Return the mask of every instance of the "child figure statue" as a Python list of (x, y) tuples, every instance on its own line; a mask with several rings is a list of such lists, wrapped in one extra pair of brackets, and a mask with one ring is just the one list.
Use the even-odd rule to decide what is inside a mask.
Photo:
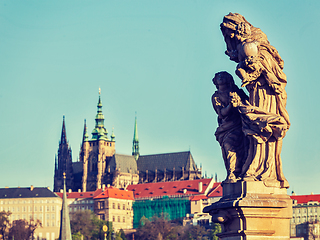
[(215, 133), (216, 138), (220, 145), (221, 146), (222, 154), (227, 172), (227, 177), (223, 183), (234, 183), (241, 179), (240, 176), (246, 157), (246, 139), (242, 129), (242, 120), (239, 112), (237, 108), (241, 103), (249, 99), (241, 88), (240, 90), (235, 84), (232, 76), (225, 71), (216, 73), (213, 82), (218, 90), (212, 95), (212, 104), (214, 109), (218, 115), (218, 123), (219, 125)]

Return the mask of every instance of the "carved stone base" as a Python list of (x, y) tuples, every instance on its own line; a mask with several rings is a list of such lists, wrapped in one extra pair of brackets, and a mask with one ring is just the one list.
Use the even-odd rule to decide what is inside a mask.
[(271, 240), (282, 239), (280, 240), (290, 239), (290, 220), (292, 216), (292, 202), (285, 189), (266, 187), (263, 182), (254, 181), (250, 182), (240, 182), (223, 185), (223, 197), (217, 202), (203, 209), (203, 212), (208, 213), (212, 216), (212, 221), (215, 222), (220, 223), (222, 227), (222, 232), (218, 235), (221, 240), (247, 240), (252, 239)]

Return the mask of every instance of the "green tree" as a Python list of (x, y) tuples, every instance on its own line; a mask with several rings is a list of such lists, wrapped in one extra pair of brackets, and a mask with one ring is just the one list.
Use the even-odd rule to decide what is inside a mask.
[(109, 240), (113, 239), (112, 238), (113, 227), (112, 226), (112, 222), (106, 221), (100, 219), (95, 216), (94, 216), (92, 220), (95, 227), (92, 234), (92, 239), (103, 240), (104, 240), (104, 235), (105, 233), (102, 228), (105, 224), (108, 228), (107, 235), (106, 239)]
[(76, 232), (78, 233), (72, 234), (72, 240), (81, 240), (82, 238), (82, 234), (80, 232)]
[(123, 230), (124, 229), (120, 229), (119, 233), (120, 232), (121, 239), (123, 240), (127, 240), (127, 239)]
[(0, 235), (1, 235), (3, 240), (4, 240), (6, 235), (7, 235), (9, 227), (9, 217), (11, 214), (11, 212), (1, 211), (0, 214)]
[(33, 238), (34, 231), (39, 227), (41, 227), (41, 222), (38, 220), (34, 221), (34, 220), (27, 221), (22, 219), (18, 220), (16, 220), (12, 222), (12, 225), (10, 229), (9, 230), (8, 238), (9, 240), (13, 239), (13, 238), (17, 240), (21, 240)]
[(145, 219), (144, 219), (143, 223), (145, 224), (140, 224), (140, 226), (137, 230), (136, 234), (135, 235), (136, 239), (143, 240), (153, 240), (172, 239), (176, 239), (175, 227), (176, 226), (162, 217), (158, 217), (154, 216), (151, 220)]
[(212, 223), (212, 227), (210, 237), (211, 240), (219, 240), (219, 237), (216, 235), (219, 233), (221, 233), (221, 225), (218, 223)]
[(205, 228), (199, 225), (193, 226), (195, 225), (189, 225), (185, 227), (184, 234), (180, 237), (183, 237), (180, 239), (197, 240), (208, 239), (208, 233)]
[(111, 240), (111, 236), (113, 231), (112, 226), (112, 222), (110, 222), (98, 219), (95, 214), (91, 211), (90, 210), (87, 210), (83, 211), (79, 211), (72, 214), (70, 224), (71, 222), (71, 229), (73, 237), (74, 240), (78, 240), (79, 236), (81, 240), (81, 235), (83, 235), (83, 239), (104, 240), (104, 233), (102, 229), (103, 225), (107, 225), (108, 229), (107, 234), (107, 240)]
[(79, 233), (85, 237), (82, 238), (87, 239), (91, 239), (92, 233), (94, 229), (93, 218), (95, 217), (93, 212), (89, 210), (85, 210), (87, 211), (80, 211), (74, 212), (71, 216), (70, 225), (71, 223), (71, 229), (72, 235), (78, 235)]

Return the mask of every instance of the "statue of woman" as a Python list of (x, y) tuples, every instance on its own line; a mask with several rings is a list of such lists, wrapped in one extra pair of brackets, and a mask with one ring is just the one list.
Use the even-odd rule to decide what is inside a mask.
[(271, 46), (265, 34), (258, 28), (253, 27), (244, 17), (239, 14), (230, 13), (224, 17), (221, 28), (227, 47), (226, 53), (232, 61), (237, 62), (236, 74), (242, 79), (242, 87), (246, 87), (249, 93), (249, 104), (239, 108), (243, 121), (243, 132), (248, 137), (249, 141), (247, 157), (243, 166), (241, 175), (244, 181), (263, 181), (266, 186), (288, 188), (289, 185), (282, 172), (282, 165), (280, 156), (282, 145), (282, 140), (290, 126), (289, 116), (285, 108), (287, 98), (285, 87), (287, 82), (286, 76), (283, 72), (283, 61), (275, 48)]

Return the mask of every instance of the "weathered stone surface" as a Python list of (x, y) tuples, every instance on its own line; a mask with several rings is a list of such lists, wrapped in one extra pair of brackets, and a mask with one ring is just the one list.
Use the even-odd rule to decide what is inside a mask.
[(267, 187), (261, 182), (241, 182), (224, 184), (223, 191), (223, 196), (218, 202), (214, 203), (210, 206), (206, 207), (203, 211), (211, 215), (213, 221), (222, 224), (222, 231), (218, 236), (223, 240), (257, 239), (289, 239), (290, 224), (290, 220), (292, 216), (292, 202), (285, 189), (281, 189), (274, 187)]
[(282, 141), (290, 126), (289, 116), (285, 108), (287, 99), (285, 88), (287, 81), (286, 76), (283, 71), (283, 61), (275, 48), (271, 46), (266, 36), (260, 29), (253, 26), (240, 14), (228, 13), (221, 24), (221, 29), (227, 48), (226, 53), (232, 61), (237, 62), (236, 73), (242, 81), (242, 87), (246, 87), (249, 93), (249, 97), (236, 86), (231, 75), (226, 72), (220, 72), (215, 75), (213, 82), (218, 89), (212, 96), (213, 107), (217, 113), (219, 126), (215, 134), (217, 139), (220, 144), (227, 171), (227, 177), (224, 183), (233, 183), (239, 181), (262, 181), (266, 187), (288, 188), (289, 184), (282, 172), (282, 164), (280, 155), (282, 146)]
[(226, 54), (237, 63), (236, 74), (242, 81), (242, 87), (246, 87), (249, 96), (236, 86), (232, 76), (226, 72), (218, 72), (212, 80), (218, 90), (212, 95), (212, 105), (218, 116), (218, 127), (215, 133), (216, 138), (220, 145), (227, 172), (227, 177), (223, 184), (223, 197), (217, 202), (205, 208), (203, 212), (211, 214), (213, 222), (222, 224), (222, 232), (218, 235), (222, 240), (259, 239), (265, 240), (278, 239), (290, 239), (290, 221), (292, 213), (292, 203), (290, 197), (285, 193), (289, 185), (282, 171), (282, 164), (280, 155), (282, 146), (282, 141), (290, 126), (289, 116), (285, 108), (287, 99), (285, 88), (287, 81), (286, 76), (283, 72), (283, 61), (275, 48), (271, 46), (266, 36), (260, 29), (253, 26), (240, 14), (229, 13), (224, 18), (220, 26), (227, 47)]

